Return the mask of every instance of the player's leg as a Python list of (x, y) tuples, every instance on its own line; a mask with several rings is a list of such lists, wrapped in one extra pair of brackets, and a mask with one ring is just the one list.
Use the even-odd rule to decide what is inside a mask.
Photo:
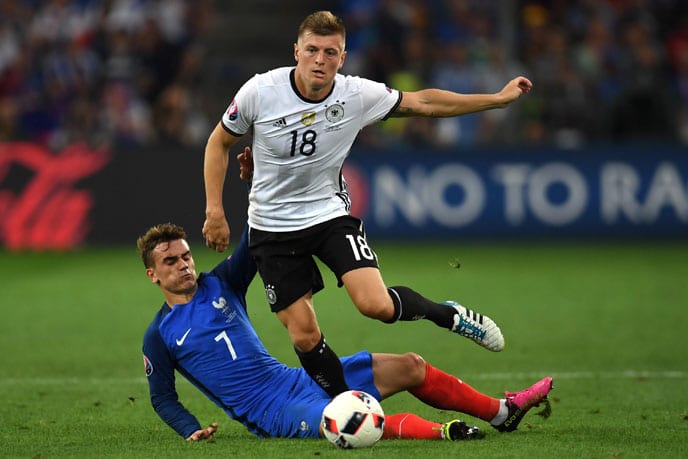
[[(425, 363), (421, 357), (414, 353), (400, 354), (371, 354), (365, 351), (361, 351), (351, 356), (344, 357), (342, 361), (346, 378), (352, 388), (365, 391), (379, 400), (404, 390), (421, 385), (425, 379), (426, 368)], [(470, 426), (459, 420), (453, 420), (443, 424), (424, 419), (414, 414), (402, 413), (385, 416), (385, 421), (383, 438), (428, 439), (462, 440), (467, 439), (481, 438), (482, 434), (477, 427)]]
[(483, 438), (484, 436), (477, 426), (471, 426), (460, 420), (453, 420), (443, 424), (428, 420), (412, 413), (398, 413), (385, 416), (385, 421), (382, 439), (405, 439), (428, 440), (446, 440), (453, 441), (477, 439)]
[(500, 329), (490, 318), (453, 302), (437, 303), (426, 298), (408, 287), (402, 286), (387, 288), (380, 273), (376, 255), (367, 242), (361, 221), (352, 217), (342, 217), (332, 221), (328, 228), (327, 237), (319, 247), (317, 255), (337, 276), (359, 311), (366, 316), (388, 323), (425, 319), (468, 338), (493, 352), (503, 350), (504, 340)]
[(348, 389), (339, 358), (328, 345), (318, 325), (313, 306), (312, 295), (323, 288), (323, 281), (317, 266), (310, 255), (309, 234), (292, 234), (288, 236), (251, 229), (249, 246), (263, 282), (270, 307), (288, 331), (296, 352), (303, 367), (310, 376), (332, 397)]
[(372, 373), (374, 384), (383, 399), (395, 394), (401, 392), (420, 386), (426, 378), (426, 363), (422, 357), (415, 353), (410, 352), (403, 354), (372, 353)]
[(294, 345), (295, 351), (304, 369), (329, 395), (333, 397), (342, 392), (348, 390), (340, 360), (328, 344), (318, 325), (312, 302), (312, 296), (310, 292), (286, 308), (277, 312), (277, 316), (287, 330)]
[(415, 353), (397, 354), (388, 354), (374, 353), (372, 362), (374, 380), (382, 398), (406, 390), (423, 402), (436, 408), (456, 411), (468, 414), (490, 422), (500, 413), (500, 400), (479, 392), (456, 377), (436, 368), (425, 361), (422, 357)]
[[(426, 362), (417, 354), (409, 353), (403, 355), (377, 354), (373, 355), (373, 371), (375, 382), (383, 398), (401, 390), (406, 390), (423, 402), (436, 408), (461, 412), (481, 419), (488, 422), (499, 431), (506, 432), (516, 430), (520, 422), (529, 410), (545, 401), (552, 388), (552, 377), (545, 377), (528, 388), (518, 392), (506, 392), (505, 398), (497, 399), (480, 392), (458, 378), (443, 371)], [(541, 415), (548, 417), (550, 412), (546, 409)]]
[(312, 299), (312, 295), (309, 291), (307, 294), (297, 300), (289, 306), (276, 312), (277, 316), (286, 329), (297, 352), (306, 352), (315, 348), (321, 338), (321, 331), (319, 327), (313, 306)]
[(342, 281), (350, 297), (360, 312), (367, 316), (389, 323), (400, 321), (413, 321), (423, 319), (430, 320), (442, 328), (450, 329), (454, 322), (455, 309), (431, 301), (409, 288), (400, 286), (390, 288), (386, 287), (378, 268), (363, 267), (350, 270), (341, 276)]
[[(443, 371), (426, 362), (416, 353), (396, 354), (384, 354), (376, 353), (371, 356), (374, 383), (383, 399), (398, 392), (406, 390), (423, 402), (438, 409), (451, 410), (471, 415), (488, 422), (499, 431), (506, 432), (516, 430), (521, 420), (530, 409), (545, 401), (552, 388), (552, 377), (546, 377), (524, 390), (517, 392), (507, 392), (505, 398), (497, 399), (480, 392), (458, 378)], [(547, 417), (549, 413), (545, 411), (542, 416)], [(455, 431), (461, 426), (454, 426)]]
[[(396, 321), (395, 310), (394, 303), (382, 278), (379, 269), (375, 267), (361, 267), (349, 271), (341, 276), (342, 282), (349, 296), (356, 307), (362, 314), (368, 317), (389, 323)], [(416, 320), (421, 317), (418, 317), (411, 320)]]
[(400, 320), (416, 320), (427, 318), (449, 329), (453, 322), (453, 310), (445, 306), (429, 301), (407, 288), (400, 288), (400, 293), (394, 292), (387, 288), (380, 273), (377, 258), (366, 239), (362, 221), (354, 217), (346, 216), (332, 220), (328, 225), (323, 240), (315, 254), (331, 269), (338, 278), (340, 286), (344, 285), (351, 299), (359, 311), (366, 316), (390, 323)]
[(459, 334), (492, 351), (501, 351), (504, 346), (504, 339), (500, 329), (491, 318), (452, 301), (437, 303), (426, 298), (410, 288), (403, 286), (386, 287), (379, 271), (374, 268), (358, 268), (343, 274), (341, 278), (350, 296), (358, 308), (364, 315), (378, 319), (387, 323), (392, 323), (398, 321), (412, 321), (422, 319), (427, 319), (439, 326)]

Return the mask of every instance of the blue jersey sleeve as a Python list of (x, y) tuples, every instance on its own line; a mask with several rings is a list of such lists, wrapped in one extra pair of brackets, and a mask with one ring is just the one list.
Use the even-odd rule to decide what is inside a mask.
[(248, 235), (249, 227), (247, 225), (243, 232), (241, 240), (231, 256), (213, 269), (212, 273), (230, 284), (239, 297), (244, 297), (249, 286), (256, 274), (257, 268), (248, 248)]
[(149, 388), (151, 404), (158, 415), (163, 421), (184, 438), (188, 437), (201, 427), (197, 419), (179, 402), (175, 384), (174, 363), (157, 328), (161, 315), (160, 312), (144, 336), (143, 346), (144, 362)]

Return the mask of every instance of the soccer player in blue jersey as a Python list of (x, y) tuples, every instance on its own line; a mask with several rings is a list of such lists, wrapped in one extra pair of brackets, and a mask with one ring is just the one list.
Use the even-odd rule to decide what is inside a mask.
[[(159, 417), (185, 439), (195, 441), (212, 437), (218, 426), (214, 422), (204, 429), (178, 399), (175, 382), (175, 371), (183, 376), (233, 418), (259, 437), (283, 437), (316, 438), (320, 436), (320, 422), (322, 411), (331, 398), (302, 368), (289, 368), (270, 355), (257, 335), (248, 317), (245, 294), (256, 272), (256, 266), (248, 251), (246, 230), (232, 256), (222, 261), (211, 271), (197, 275), (194, 261), (183, 228), (167, 223), (154, 226), (137, 240), (137, 247), (145, 266), (148, 279), (159, 286), (166, 300), (145, 333), (143, 341), (144, 364), (149, 385), (151, 402)], [(550, 377), (545, 378), (523, 391), (506, 394), (504, 398), (498, 399), (482, 394), (460, 380), (432, 366), (416, 354), (374, 354), (365, 351), (340, 359), (348, 386), (368, 393), (381, 400), (405, 389), (425, 403), (437, 408), (466, 413), (491, 423), (499, 431), (513, 431), (529, 409), (546, 399), (553, 383)], [(406, 438), (459, 440), (478, 437), (480, 430), (456, 419), (440, 425), (409, 413), (386, 415), (383, 438)]]

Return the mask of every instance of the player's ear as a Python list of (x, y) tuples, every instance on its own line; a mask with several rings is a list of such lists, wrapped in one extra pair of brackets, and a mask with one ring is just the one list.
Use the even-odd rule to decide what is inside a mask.
[(150, 281), (157, 284), (159, 283), (159, 280), (153, 268), (146, 268), (146, 274)]
[(340, 62), (338, 68), (338, 70), (342, 68), (344, 64), (344, 63), (347, 53), (346, 51), (343, 51), (340, 58)]
[(298, 61), (298, 43), (294, 43), (294, 58), (297, 63)]

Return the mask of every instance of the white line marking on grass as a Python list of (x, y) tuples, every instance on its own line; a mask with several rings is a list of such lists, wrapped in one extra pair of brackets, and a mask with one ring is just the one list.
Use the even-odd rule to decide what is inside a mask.
[(11, 377), (9, 378), (0, 378), (0, 385), (63, 385), (113, 385), (136, 384), (146, 384), (146, 377), (115, 378), (103, 378), (55, 377)]
[(540, 378), (544, 375), (549, 375), (556, 379), (646, 379), (681, 379), (688, 378), (688, 372), (677, 370), (652, 371), (640, 370), (624, 370), (620, 371), (599, 372), (591, 371), (563, 372), (524, 372), (482, 373), (471, 375), (471, 379), (483, 379), (487, 380), (500, 379), (507, 380)]
[[(460, 377), (467, 380), (501, 380), (536, 379), (548, 375), (560, 380), (595, 379), (688, 379), (688, 371), (672, 370), (655, 371), (633, 370), (626, 370), (622, 371), (599, 372), (591, 371), (565, 372), (510, 372), (478, 373), (474, 374), (462, 373)], [(0, 379), (0, 385), (4, 386), (25, 385), (43, 385), (47, 386), (62, 385), (114, 385), (137, 384), (146, 384), (146, 377), (114, 378), (101, 378), (93, 377), (89, 378), (69, 377), (9, 377)]]

